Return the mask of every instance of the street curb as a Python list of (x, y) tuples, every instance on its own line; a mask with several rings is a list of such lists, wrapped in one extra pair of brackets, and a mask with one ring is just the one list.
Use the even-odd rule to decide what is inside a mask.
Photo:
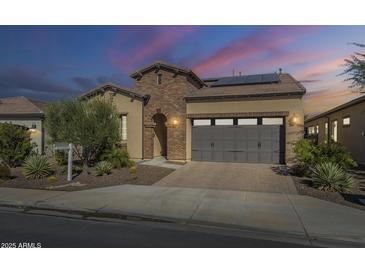
[(268, 230), (241, 226), (202, 221), (188, 220), (176, 218), (164, 217), (159, 217), (125, 212), (121, 213), (94, 212), (88, 211), (76, 210), (60, 208), (53, 208), (37, 206), (17, 205), (0, 203), (0, 209), (5, 208), (18, 209), (10, 211), (22, 213), (58, 217), (95, 221), (111, 221), (113, 220), (150, 222), (170, 224), (178, 224), (204, 228), (224, 230), (229, 233), (239, 234), (242, 236), (247, 236), (246, 234), (254, 235), (275, 240), (281, 239), (279, 240), (291, 243), (297, 243), (299, 242), (310, 247), (365, 247), (365, 243), (363, 242), (356, 241), (356, 239), (346, 239), (327, 238), (322, 236), (318, 237), (315, 237), (304, 234), (287, 232), (275, 230)]

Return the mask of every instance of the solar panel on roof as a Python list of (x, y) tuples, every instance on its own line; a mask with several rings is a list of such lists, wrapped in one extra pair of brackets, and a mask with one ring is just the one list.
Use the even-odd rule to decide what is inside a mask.
[(261, 74), (253, 75), (237, 76), (220, 78), (213, 84), (210, 86), (219, 86), (240, 85), (260, 84), (280, 82), (279, 81), (279, 76), (275, 73), (271, 73), (273, 74)]

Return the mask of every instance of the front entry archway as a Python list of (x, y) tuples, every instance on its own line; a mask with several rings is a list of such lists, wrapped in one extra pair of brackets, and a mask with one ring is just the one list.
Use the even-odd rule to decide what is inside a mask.
[(160, 113), (156, 114), (152, 117), (152, 118), (155, 124), (154, 133), (153, 148), (154, 146), (153, 152), (153, 156), (156, 157), (162, 156), (166, 157), (167, 155), (167, 129), (166, 124), (167, 120), (166, 116)]

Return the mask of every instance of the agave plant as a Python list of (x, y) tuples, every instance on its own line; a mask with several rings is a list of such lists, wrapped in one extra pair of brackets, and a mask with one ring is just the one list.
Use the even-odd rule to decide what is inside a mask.
[(44, 156), (36, 154), (31, 156), (26, 159), (23, 165), (23, 169), (22, 171), (25, 178), (30, 179), (39, 179), (47, 177), (52, 174), (52, 167), (45, 156)]
[(102, 162), (98, 162), (95, 167), (96, 174), (97, 176), (101, 176), (110, 174), (113, 167), (111, 163), (107, 161), (100, 161)]
[(354, 184), (354, 180), (351, 175), (341, 168), (337, 163), (329, 162), (323, 162), (325, 163), (320, 163), (315, 166), (312, 171), (313, 186), (321, 190), (335, 191), (340, 192), (350, 192)]

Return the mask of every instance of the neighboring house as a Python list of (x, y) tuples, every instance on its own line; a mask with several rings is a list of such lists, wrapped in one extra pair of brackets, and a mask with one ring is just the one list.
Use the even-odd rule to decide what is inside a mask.
[(28, 129), (31, 133), (32, 142), (33, 142), (37, 145), (36, 149), (39, 154), (44, 152), (44, 128), (43, 122), (44, 114), (43, 110), (47, 103), (40, 101), (34, 100), (23, 97), (12, 97), (10, 98), (0, 98), (0, 123), (10, 123), (18, 125), (23, 126)]
[(292, 145), (304, 135), (304, 117), (302, 99), (306, 89), (289, 74), (280, 73), (200, 79), (192, 70), (161, 62), (155, 62), (129, 75), (135, 80), (134, 88), (130, 89), (109, 83), (98, 87), (82, 95), (83, 99), (99, 95), (111, 101), (116, 105), (121, 118), (122, 140), (133, 159), (150, 159), (160, 155), (172, 161), (187, 161), (192, 160), (207, 161), (270, 163), (284, 163), (293, 161)]
[(306, 120), (305, 124), (307, 135), (310, 137), (314, 135), (318, 138), (318, 143), (323, 143), (327, 142), (331, 139), (344, 145), (356, 161), (360, 164), (365, 165), (365, 95), (364, 95), (334, 108), (323, 113), (312, 117)]

